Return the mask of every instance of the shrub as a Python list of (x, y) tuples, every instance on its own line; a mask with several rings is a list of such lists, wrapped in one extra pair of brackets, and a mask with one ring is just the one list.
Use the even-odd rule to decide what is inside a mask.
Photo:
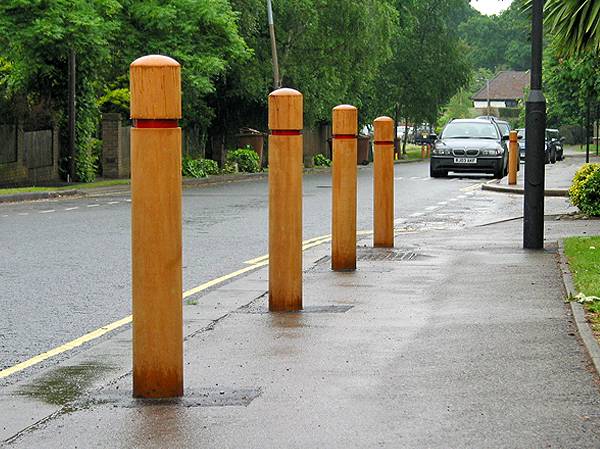
[(253, 150), (249, 148), (245, 148), (243, 149), (239, 149), (232, 151), (227, 154), (227, 162), (230, 164), (237, 164), (238, 170), (241, 172), (252, 173), (256, 173), (261, 171), (259, 155)]
[(571, 202), (584, 213), (591, 216), (600, 216), (600, 164), (584, 164), (577, 172), (574, 177), (572, 185), (569, 191)]
[(331, 160), (326, 157), (325, 155), (321, 154), (316, 154), (313, 158), (313, 162), (314, 166), (321, 167), (330, 167), (331, 165)]
[(213, 160), (209, 159), (198, 159), (200, 165), (203, 170), (206, 174), (207, 175), (216, 175), (220, 174), (220, 171), (217, 162)]

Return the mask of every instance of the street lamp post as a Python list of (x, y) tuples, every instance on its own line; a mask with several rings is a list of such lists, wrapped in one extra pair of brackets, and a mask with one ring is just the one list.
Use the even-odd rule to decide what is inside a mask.
[(281, 81), (280, 76), (277, 49), (275, 33), (272, 5), (271, 0), (267, 0), (267, 10), (269, 30), (270, 36), (272, 55), (273, 73), (274, 83), (273, 85), (275, 90), (281, 88)]
[(544, 199), (545, 177), (545, 140), (546, 118), (546, 101), (542, 91), (542, 63), (543, 41), (543, 14), (544, 0), (533, 0), (532, 9), (532, 55), (531, 78), (531, 89), (529, 97), (526, 103), (526, 148), (524, 198), (524, 221), (523, 246), (527, 249), (542, 249), (544, 242)]

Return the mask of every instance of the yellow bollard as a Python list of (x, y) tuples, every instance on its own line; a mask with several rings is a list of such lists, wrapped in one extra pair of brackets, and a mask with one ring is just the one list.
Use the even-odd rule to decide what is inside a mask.
[(284, 88), (272, 92), (269, 96), (269, 126), (271, 133), (269, 140), (269, 311), (296, 311), (302, 309), (302, 186), (303, 164), (303, 95), (296, 90)]
[(517, 182), (517, 173), (519, 161), (519, 153), (518, 136), (517, 131), (510, 131), (509, 146), (509, 168), (508, 185), (515, 185)]
[(394, 163), (393, 159), (394, 143), (394, 120), (388, 117), (379, 117), (374, 122), (374, 226), (374, 247), (394, 247)]
[(183, 396), (182, 266), (181, 169), (181, 129), (177, 126), (181, 115), (181, 97), (180, 64), (171, 58), (153, 55), (140, 58), (133, 62), (130, 67), (131, 117), (134, 121), (131, 137), (132, 243), (133, 355), (133, 396), (143, 398), (162, 398)]
[(357, 209), (357, 149), (358, 111), (356, 107), (348, 105), (341, 105), (333, 108), (332, 132), (333, 136), (332, 163), (332, 269), (336, 271), (351, 271), (356, 269), (356, 231)]

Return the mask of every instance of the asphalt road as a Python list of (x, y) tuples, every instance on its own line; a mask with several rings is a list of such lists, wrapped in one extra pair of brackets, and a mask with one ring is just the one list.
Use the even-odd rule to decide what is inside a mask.
[[(0, 263), (0, 370), (12, 366), (130, 314), (130, 203), (128, 195), (0, 205), (1, 252)], [(267, 180), (220, 185), (185, 190), (183, 210), (184, 234), (184, 291), (245, 266), (243, 262), (267, 253), (268, 198)], [(409, 229), (430, 229), (435, 232), (436, 227), (459, 227), (518, 216), (523, 203), (520, 197), (481, 192), (477, 185), (491, 178), (478, 176), (429, 179), (427, 162), (395, 165), (396, 209), (397, 225)], [(330, 234), (331, 179), (328, 172), (304, 176), (304, 239)], [(372, 229), (372, 168), (359, 169), (358, 230)], [(9, 383), (28, 373), (22, 373), (4, 381)], [(565, 199), (557, 200), (560, 206), (564, 210)]]

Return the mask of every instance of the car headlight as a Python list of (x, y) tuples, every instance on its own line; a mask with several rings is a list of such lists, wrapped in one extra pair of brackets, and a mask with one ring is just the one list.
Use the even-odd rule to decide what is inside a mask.
[(496, 156), (501, 154), (501, 150), (499, 149), (483, 149), (482, 148), (481, 153), (483, 156)]
[(434, 147), (432, 151), (432, 154), (435, 155), (451, 155), (451, 149), (439, 147)]

